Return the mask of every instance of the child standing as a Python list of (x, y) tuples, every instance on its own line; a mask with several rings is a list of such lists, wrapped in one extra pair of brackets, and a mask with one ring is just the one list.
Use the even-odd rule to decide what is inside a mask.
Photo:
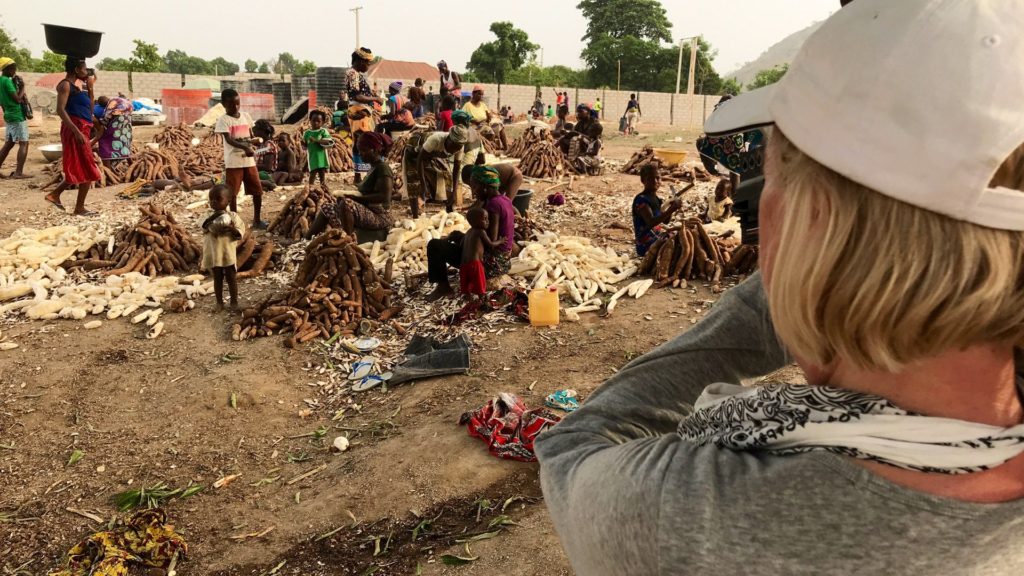
[(504, 239), (497, 242), (492, 241), (488, 234), (489, 224), (489, 213), (483, 208), (478, 206), (470, 209), (467, 214), (467, 219), (472, 228), (464, 234), (463, 243), (463, 252), (459, 271), (460, 281), (460, 290), (463, 296), (473, 300), (486, 293), (487, 283), (483, 259), (486, 248), (500, 248), (504, 246)]
[(323, 127), (326, 117), (324, 113), (315, 109), (309, 116), (311, 128), (305, 131), (302, 139), (303, 145), (307, 150), (309, 170), (309, 184), (313, 184), (316, 177), (319, 177), (320, 185), (325, 186), (325, 175), (329, 168), (329, 163), (326, 148), (333, 146), (334, 142), (326, 128)]
[(244, 182), (245, 192), (253, 197), (253, 228), (258, 229), (267, 229), (267, 223), (261, 220), (262, 188), (252, 146), (252, 135), (253, 119), (246, 113), (240, 111), (240, 97), (235, 89), (227, 89), (222, 92), (221, 102), (225, 109), (225, 114), (217, 120), (215, 132), (222, 135), (224, 143), (225, 181), (231, 194), (230, 205), (232, 212), (237, 212), (237, 196)]
[(244, 223), (237, 213), (227, 210), (233, 195), (228, 186), (220, 184), (213, 187), (209, 193), (209, 204), (212, 212), (204, 221), (202, 226), (204, 234), (202, 268), (213, 272), (217, 311), (224, 310), (223, 293), (224, 281), (227, 280), (231, 301), (231, 310), (238, 311), (238, 292), (236, 272), (236, 253), (238, 244), (244, 233), (245, 228)]

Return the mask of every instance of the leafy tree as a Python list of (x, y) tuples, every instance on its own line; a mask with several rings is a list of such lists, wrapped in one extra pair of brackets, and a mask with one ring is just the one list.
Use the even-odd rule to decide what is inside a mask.
[(201, 74), (214, 74), (213, 66), (204, 59), (195, 56), (191, 56), (181, 50), (169, 50), (164, 57), (167, 71), (174, 73), (198, 75)]
[(315, 63), (309, 60), (303, 60), (296, 65), (293, 73), (296, 75), (308, 75), (315, 74), (317, 67)]
[(789, 64), (778, 66), (757, 72), (754, 81), (747, 86), (748, 90), (753, 90), (776, 83), (783, 77), (788, 70)]
[(64, 64), (65, 56), (44, 50), (41, 58), (31, 62), (31, 70), (35, 72), (43, 72), (47, 73), (60, 72), (64, 72)]
[(157, 45), (148, 43), (138, 39), (133, 40), (135, 47), (129, 62), (132, 71), (145, 72), (162, 72), (165, 68), (165, 64), (164, 60), (159, 54)]
[(736, 78), (728, 78), (722, 82), (719, 93), (723, 95), (727, 94), (734, 95), (738, 95), (742, 90), (742, 86)]
[(298, 60), (288, 52), (279, 54), (275, 68), (275, 72), (282, 74), (293, 74), (298, 62)]
[(511, 84), (542, 86), (582, 86), (586, 77), (585, 71), (573, 69), (569, 67), (560, 65), (541, 67), (533, 61), (507, 75), (507, 82)]
[(260, 65), (259, 73), (262, 74), (270, 74), (270, 65), (265, 62), (264, 63)]
[(251, 59), (247, 59), (244, 64), (244, 68), (247, 73), (253, 73), (257, 72), (259, 65), (256, 61)]
[(118, 58), (106, 57), (97, 63), (96, 67), (101, 70), (108, 71), (124, 71), (126, 72), (131, 70), (131, 64), (128, 58)]
[(230, 76), (238, 72), (241, 68), (236, 64), (229, 61), (222, 57), (217, 57), (209, 62), (210, 66), (213, 67), (215, 75)]
[(577, 7), (588, 21), (588, 29), (582, 40), (590, 43), (604, 36), (619, 38), (631, 36), (642, 40), (672, 42), (671, 25), (659, 0), (581, 0)]
[(34, 70), (34, 63), (29, 50), (17, 44), (17, 40), (12, 36), (2, 27), (0, 27), (0, 54), (13, 58), (21, 69), (27, 71)]
[(515, 27), (511, 22), (504, 21), (491, 23), (490, 30), (498, 39), (481, 44), (472, 54), (467, 69), (486, 82), (493, 82), (504, 83), (509, 73), (521, 68), (528, 59), (535, 53), (539, 46), (531, 42), (526, 32)]

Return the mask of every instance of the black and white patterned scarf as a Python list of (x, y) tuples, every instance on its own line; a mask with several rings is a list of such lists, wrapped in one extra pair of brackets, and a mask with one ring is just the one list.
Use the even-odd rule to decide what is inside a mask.
[(946, 418), (925, 416), (903, 410), (882, 397), (829, 387), (772, 383), (751, 387), (723, 384), (709, 386), (697, 401), (692, 414), (680, 423), (679, 432), (683, 438), (699, 445), (709, 445), (736, 450), (764, 450), (782, 455), (821, 450), (918, 471), (957, 474), (981, 471), (997, 466), (1024, 452), (1024, 424), (1006, 428)]

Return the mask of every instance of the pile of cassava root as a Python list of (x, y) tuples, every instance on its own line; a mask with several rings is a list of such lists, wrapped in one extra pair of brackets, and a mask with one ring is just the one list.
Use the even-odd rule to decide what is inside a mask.
[(553, 138), (550, 131), (546, 129), (533, 128), (529, 128), (519, 137), (512, 142), (506, 151), (507, 156), (512, 157), (523, 158), (528, 150), (538, 143), (546, 141), (553, 142)]
[(335, 199), (325, 186), (312, 186), (306, 185), (303, 190), (295, 194), (282, 209), (277, 216), (269, 226), (267, 231), (292, 240), (299, 240), (306, 237), (319, 211), (325, 206), (334, 203)]
[(702, 164), (695, 162), (683, 163), (672, 165), (668, 165), (655, 155), (654, 149), (650, 144), (633, 154), (631, 158), (621, 168), (622, 173), (634, 175), (639, 175), (641, 167), (646, 164), (652, 163), (658, 166), (661, 177), (665, 180), (690, 182), (711, 180), (711, 176)]
[(238, 244), (236, 251), (236, 266), (238, 279), (245, 279), (258, 277), (269, 267), (274, 267), (273, 259), (277, 254), (275, 243), (267, 238), (260, 244), (250, 229)]
[(519, 167), (523, 175), (534, 178), (551, 178), (559, 176), (564, 170), (563, 164), (564, 155), (552, 140), (542, 140), (529, 148), (523, 156)]
[(353, 237), (340, 230), (331, 230), (314, 239), (306, 248), (305, 258), (297, 273), (291, 289), (280, 295), (273, 296), (258, 306), (243, 310), (242, 321), (232, 327), (232, 339), (238, 340), (284, 333), (292, 333), (285, 345), (292, 348), (318, 337), (328, 338), (355, 334), (362, 317), (386, 322), (402, 310), (402, 306), (392, 306), (392, 292), (387, 271), (381, 278), (363, 251), (357, 246)]
[(639, 273), (650, 275), (658, 287), (685, 286), (688, 280), (702, 279), (717, 284), (722, 277), (753, 272), (757, 264), (757, 246), (739, 245), (729, 233), (714, 239), (710, 236), (698, 219), (687, 219), (680, 228), (675, 228), (652, 245), (641, 262)]
[(138, 207), (143, 217), (133, 226), (126, 226), (113, 235), (113, 241), (106, 244), (97, 244), (79, 254), (79, 259), (72, 265), (86, 270), (107, 269), (106, 275), (121, 275), (136, 271), (154, 278), (159, 274), (176, 274), (193, 269), (201, 257), (202, 248), (169, 212), (152, 202)]

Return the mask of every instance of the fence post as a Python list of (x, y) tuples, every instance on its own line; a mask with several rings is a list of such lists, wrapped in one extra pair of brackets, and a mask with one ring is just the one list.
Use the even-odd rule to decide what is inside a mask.
[(670, 125), (674, 125), (674, 106), (676, 93), (672, 93), (670, 96)]

